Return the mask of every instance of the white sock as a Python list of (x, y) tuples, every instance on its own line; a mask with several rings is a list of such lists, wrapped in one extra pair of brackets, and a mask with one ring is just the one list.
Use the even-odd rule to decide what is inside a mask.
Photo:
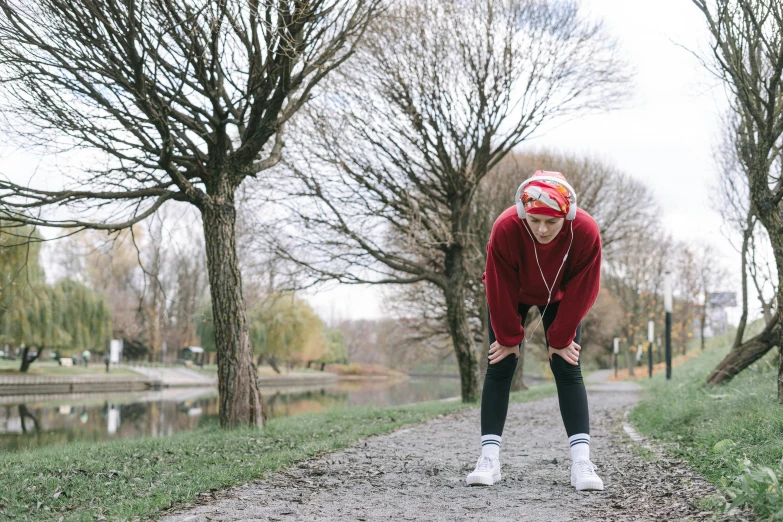
[(569, 437), (570, 451), (571, 451), (572, 461), (583, 460), (589, 460), (590, 446), (589, 448), (590, 434), (576, 434)]
[(499, 458), (499, 453), (501, 438), (501, 436), (495, 435), (482, 435), (481, 439), (482, 441), (482, 455), (493, 458)]

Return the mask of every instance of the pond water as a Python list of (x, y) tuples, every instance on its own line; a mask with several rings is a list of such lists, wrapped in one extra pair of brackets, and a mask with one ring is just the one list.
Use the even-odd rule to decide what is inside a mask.
[[(160, 391), (116, 394), (51, 395), (42, 400), (3, 403), (0, 396), (0, 451), (13, 451), (78, 441), (97, 441), (109, 439), (167, 435), (196, 428), (202, 419), (216, 416), (218, 412), (218, 397), (216, 388), (171, 388)], [(459, 379), (441, 378), (412, 378), (408, 380), (388, 381), (368, 380), (344, 381), (325, 387), (271, 390), (262, 390), (267, 408), (267, 415), (271, 418), (326, 411), (343, 407), (399, 405), (459, 396)]]

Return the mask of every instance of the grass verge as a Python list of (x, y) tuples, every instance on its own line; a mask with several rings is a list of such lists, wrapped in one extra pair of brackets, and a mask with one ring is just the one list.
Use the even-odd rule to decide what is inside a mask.
[(656, 374), (648, 382), (640, 381), (648, 390), (647, 397), (631, 412), (630, 419), (640, 433), (659, 440), (669, 452), (685, 459), (691, 466), (714, 484), (737, 504), (749, 505), (761, 518), (783, 519), (783, 467), (780, 463), (783, 452), (783, 408), (777, 403), (776, 364), (777, 349), (723, 386), (706, 386), (704, 382), (709, 373), (730, 350), (731, 336), (713, 338), (709, 348), (702, 354), (673, 369), (672, 380), (667, 383), (663, 374)]
[[(342, 448), (362, 438), (389, 432), (400, 427), (477, 405), (466, 405), (456, 401), (439, 401), (399, 407), (342, 409), (326, 413), (274, 419), (261, 431), (243, 429), (224, 431), (212, 424), (193, 431), (165, 437), (92, 443), (75, 443), (4, 455), (0, 462), (0, 518), (32, 520), (122, 520), (154, 518), (168, 508), (193, 504), (200, 494), (247, 482), (318, 454)], [(512, 402), (527, 402), (555, 395), (555, 384), (547, 384), (512, 394)]]

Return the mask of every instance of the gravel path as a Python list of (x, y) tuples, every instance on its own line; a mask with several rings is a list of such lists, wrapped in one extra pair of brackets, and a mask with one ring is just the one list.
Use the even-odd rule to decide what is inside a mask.
[[(434, 521), (471, 520), (502, 521), (510, 520), (547, 521), (716, 520), (693, 504), (696, 500), (716, 493), (710, 485), (679, 462), (659, 454), (643, 458), (632, 449), (635, 444), (622, 429), (622, 416), (638, 399), (638, 387), (631, 383), (601, 383), (588, 387), (591, 415), (591, 457), (605, 483), (604, 492), (577, 492), (570, 485), (570, 456), (556, 398), (511, 405), (501, 447), (502, 481), (491, 488), (466, 486), (464, 476), (472, 470), (480, 450), (479, 409), (472, 409), (447, 415), (385, 435), (364, 440), (345, 450), (316, 458), (259, 482), (228, 490), (200, 504), (162, 519), (173, 522), (269, 520), (274, 521), (350, 521), (401, 520)], [(745, 520), (731, 517), (722, 520)]]

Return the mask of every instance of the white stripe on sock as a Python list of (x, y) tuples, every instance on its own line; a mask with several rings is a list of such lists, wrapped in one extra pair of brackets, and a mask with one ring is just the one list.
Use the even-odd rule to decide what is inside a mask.
[(570, 450), (573, 461), (582, 460), (589, 460), (590, 456), (590, 445), (589, 447), (590, 438), (590, 434), (576, 434), (569, 437)]
[(481, 439), (482, 443), (482, 455), (485, 456), (497, 458), (499, 457), (499, 452), (501, 440), (501, 436), (495, 435), (482, 435)]

